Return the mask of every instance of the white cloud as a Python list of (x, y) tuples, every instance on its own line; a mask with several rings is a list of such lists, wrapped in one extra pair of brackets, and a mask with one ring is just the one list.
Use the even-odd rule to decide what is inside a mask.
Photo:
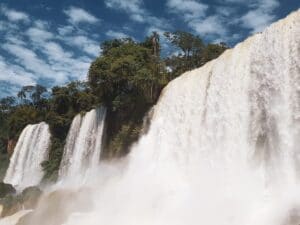
[(189, 19), (201, 18), (205, 16), (206, 12), (208, 9), (208, 5), (205, 4), (194, 0), (167, 0), (167, 8), (172, 12), (183, 16), (186, 21), (191, 20)]
[(143, 23), (148, 25), (149, 26), (146, 30), (146, 32), (149, 27), (156, 27), (160, 29), (167, 29), (171, 27), (169, 23), (169, 22), (162, 18), (158, 18), (152, 15), (144, 8), (142, 0), (125, 0), (127, 1), (121, 0), (105, 0), (106, 7), (117, 10), (122, 11), (128, 14), (129, 18), (133, 21), (137, 22), (138, 23)]
[(18, 45), (10, 44), (6, 43), (2, 45), (3, 50), (4, 49), (12, 55), (16, 57), (16, 61), (21, 65), (27, 70), (43, 78), (46, 78), (54, 80), (58, 83), (62, 83), (66, 81), (66, 77), (63, 76), (63, 74), (59, 73), (54, 74), (49, 65), (44, 61), (38, 57), (36, 53), (29, 49), (25, 47)]
[(104, 34), (106, 34), (106, 36), (113, 38), (119, 39), (121, 38), (125, 38), (129, 36), (124, 33), (116, 31), (110, 30), (108, 31)]
[(71, 34), (74, 30), (75, 30), (73, 26), (68, 25), (66, 26), (62, 26), (58, 28), (58, 31), (59, 35), (63, 36)]
[(72, 57), (73, 55), (72, 53), (65, 50), (57, 43), (53, 42), (46, 42), (48, 43), (44, 43), (42, 50), (45, 55), (46, 53), (48, 60), (50, 60), (60, 62), (62, 62)]
[[(88, 69), (92, 60), (99, 55), (100, 50), (98, 41), (95, 40), (99, 38), (97, 35), (90, 35), (85, 31), (85, 27), (79, 28), (76, 23), (93, 23), (100, 20), (88, 16), (80, 10), (69, 10), (70, 15), (67, 25), (57, 25), (57, 30), (51, 30), (52, 26), (50, 22), (41, 20), (34, 20), (30, 23), (25, 23), (21, 26), (17, 23), (10, 21), (0, 21), (0, 35), (3, 35), (3, 42), (0, 46), (0, 52), (5, 54), (5, 58), (0, 56), (0, 96), (14, 94), (19, 90), (21, 86), (40, 83), (48, 87), (55, 85), (62, 85), (71, 80), (86, 80)], [(74, 19), (75, 14), (80, 14), (78, 18)], [(82, 55), (77, 55), (79, 51)]]
[(221, 15), (226, 17), (230, 17), (231, 15), (236, 14), (236, 8), (232, 6), (217, 6), (215, 9), (215, 11), (217, 15)]
[[(252, 33), (259, 32), (272, 23), (276, 18), (276, 14), (275, 16), (274, 10), (280, 6), (280, 2), (277, 0), (223, 0), (222, 3), (225, 4), (230, 4), (232, 10), (232, 4), (235, 4), (235, 6), (242, 6), (248, 9), (246, 13), (242, 15), (237, 14), (235, 11), (231, 12), (227, 10), (222, 14), (228, 16), (229, 24), (234, 24), (251, 30)], [(222, 13), (221, 6), (217, 12)]]
[(87, 23), (94, 24), (100, 21), (99, 19), (85, 10), (81, 8), (75, 7), (72, 6), (65, 10), (64, 11), (64, 12), (68, 17), (69, 22), (72, 24)]
[(2, 56), (0, 56), (0, 72), (1, 70), (0, 77), (0, 81), (2, 81), (10, 83), (16, 85), (21, 86), (28, 85), (36, 83), (35, 82), (34, 76), (23, 69), (23, 68), (16, 65), (12, 65), (6, 62)]
[(252, 0), (221, 0), (218, 2), (223, 3), (233, 3), (246, 4), (250, 4), (254, 1)]
[(20, 45), (24, 45), (25, 47), (26, 43), (19, 35), (17, 35), (12, 33), (8, 33), (5, 35), (5, 39), (8, 43)]
[(55, 36), (50, 32), (49, 32), (46, 30), (36, 27), (33, 27), (29, 28), (26, 32), (26, 33), (32, 41), (37, 42), (42, 42), (53, 38)]
[[(181, 16), (188, 26), (189, 27), (198, 34), (207, 38), (211, 41), (229, 41), (233, 42), (236, 40), (241, 38), (241, 36), (231, 32), (232, 29), (237, 29), (246, 28), (251, 30), (251, 32), (257, 32), (262, 30), (276, 19), (274, 12), (275, 9), (280, 5), (278, 0), (219, 0), (218, 4), (210, 5), (205, 4), (199, 0), (167, 0), (166, 6), (170, 13), (172, 13)], [(241, 15), (239, 9), (242, 7), (248, 9), (247, 12)]]
[(251, 8), (248, 12), (239, 19), (237, 19), (237, 22), (242, 24), (241, 25), (246, 28), (251, 29), (252, 32), (259, 32), (261, 31), (270, 24), (276, 19), (276, 15), (274, 14), (274, 10), (279, 7), (280, 4), (278, 0), (257, 0), (252, 3)]
[(68, 39), (67, 44), (69, 44), (75, 46), (92, 56), (98, 56), (99, 54), (99, 44), (93, 40), (86, 37), (87, 36), (79, 35), (81, 36), (76, 36), (68, 37), (66, 40)]
[(40, 29), (46, 29), (50, 27), (50, 23), (42, 20), (35, 20), (34, 22), (34, 26)]
[(120, 10), (127, 12), (130, 16), (131, 19), (137, 22), (144, 22), (145, 20), (144, 16), (146, 13), (142, 6), (142, 1), (140, 0), (125, 0), (127, 1), (121, 0), (105, 0), (105, 3), (108, 8), (110, 8)]
[(0, 31), (10, 32), (11, 31), (18, 31), (19, 27), (17, 24), (12, 24), (14, 23), (4, 21), (0, 21)]
[(240, 19), (241, 22), (243, 27), (248, 28), (252, 30), (252, 32), (259, 32), (261, 31), (271, 23), (275, 18), (275, 16), (264, 12), (260, 10), (251, 10)]
[(1, 5), (0, 8), (0, 12), (5, 16), (6, 16), (9, 21), (14, 22), (20, 22), (18, 21), (29, 22), (30, 20), (28, 14), (24, 13), (25, 12), (15, 11), (17, 10), (7, 8), (5, 5)]
[(195, 0), (167, 0), (166, 5), (170, 12), (177, 15), (180, 15), (191, 29), (195, 31), (199, 35), (203, 36), (207, 35), (212, 36), (215, 38), (220, 38), (220, 36), (226, 37), (228, 30), (224, 23), (224, 13), (226, 14), (230, 13), (227, 8), (225, 13), (222, 9), (222, 13), (215, 11), (217, 13), (208, 15), (209, 6), (208, 5)]
[(189, 26), (195, 30), (198, 34), (204, 35), (211, 34), (215, 34), (220, 36), (224, 36), (227, 34), (227, 30), (225, 26), (222, 23), (222, 18), (216, 15), (212, 16), (211, 16), (204, 18), (206, 19), (198, 20), (194, 20), (190, 22), (189, 21)]

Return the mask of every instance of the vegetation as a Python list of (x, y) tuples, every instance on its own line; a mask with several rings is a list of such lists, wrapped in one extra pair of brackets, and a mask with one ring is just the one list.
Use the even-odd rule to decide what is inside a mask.
[(55, 180), (56, 178), (64, 147), (66, 136), (73, 118), (76, 114), (86, 111), (101, 104), (107, 107), (106, 135), (105, 146), (102, 157), (109, 158), (122, 156), (128, 153), (130, 145), (137, 140), (142, 128), (144, 116), (156, 102), (164, 86), (170, 81), (186, 71), (199, 67), (206, 62), (219, 56), (227, 47), (224, 43), (220, 44), (205, 44), (200, 37), (182, 31), (166, 32), (165, 37), (176, 50), (177, 54), (165, 57), (161, 56), (160, 36), (155, 32), (142, 42), (137, 42), (129, 38), (109, 40), (103, 42), (100, 47), (103, 53), (92, 62), (88, 74), (88, 82), (75, 81), (63, 86), (57, 86), (49, 90), (40, 85), (28, 86), (23, 87), (16, 97), (7, 97), (0, 100), (0, 174), (5, 170), (8, 164), (7, 145), (12, 140), (16, 141), (22, 130), (27, 124), (45, 121), (49, 124), (52, 136), (49, 160), (42, 163), (45, 173), (45, 180)]

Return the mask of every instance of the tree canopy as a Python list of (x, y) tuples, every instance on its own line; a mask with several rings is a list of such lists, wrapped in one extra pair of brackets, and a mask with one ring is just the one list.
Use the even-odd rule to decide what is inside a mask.
[[(99, 105), (103, 105), (107, 107), (106, 133), (105, 148), (102, 156), (107, 158), (125, 155), (133, 142), (137, 140), (142, 128), (144, 116), (156, 102), (162, 89), (167, 85), (167, 83), (184, 72), (201, 66), (208, 61), (217, 57), (228, 48), (224, 43), (217, 44), (205, 43), (200, 37), (184, 31), (176, 31), (174, 32), (166, 32), (164, 35), (169, 44), (173, 46), (178, 53), (167, 56), (161, 56), (162, 48), (160, 35), (155, 31), (140, 42), (127, 38), (107, 40), (100, 44), (101, 54), (91, 63), (88, 73), (87, 82), (74, 81), (62, 86), (56, 86), (49, 90), (40, 84), (23, 86), (16, 96), (7, 97), (0, 99), (0, 152), (6, 153), (6, 147), (9, 140), (16, 140), (24, 127), (29, 124), (45, 121), (50, 125), (51, 136), (51, 146), (49, 159), (42, 164), (45, 171), (45, 179), (55, 180), (58, 170), (66, 137), (72, 120), (76, 114), (85, 112)], [(8, 158), (0, 156), (0, 161), (6, 162), (1, 164), (6, 166)], [(5, 170), (0, 166), (0, 171)]]

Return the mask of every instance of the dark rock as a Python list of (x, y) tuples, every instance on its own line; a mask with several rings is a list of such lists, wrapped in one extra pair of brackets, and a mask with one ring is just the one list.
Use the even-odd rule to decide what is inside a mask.
[(0, 198), (4, 198), (5, 196), (15, 194), (16, 192), (15, 188), (10, 184), (5, 184), (7, 183), (0, 182)]
[(15, 141), (17, 140), (11, 139), (9, 141), (8, 139), (7, 146), (7, 152), (9, 155), (10, 157), (12, 155), (17, 142)]
[(21, 194), (20, 199), (25, 210), (26, 209), (34, 209), (36, 206), (41, 195), (42, 195), (42, 191), (37, 187), (36, 186), (32, 186), (32, 187), (25, 188)]
[(42, 191), (37, 187), (29, 187), (25, 189), (24, 188), (23, 192), (17, 195), (7, 194), (4, 198), (0, 199), (0, 205), (2, 205), (2, 212), (0, 216), (0, 217), (4, 217), (9, 216), (14, 214), (20, 210), (29, 209), (34, 209), (36, 206), (42, 193)]
[(22, 209), (22, 204), (21, 204), (17, 195), (7, 195), (6, 197), (1, 199), (0, 202), (0, 203), (3, 207), (2, 212), (0, 216), (0, 217), (4, 217), (9, 216), (14, 214), (18, 211)]

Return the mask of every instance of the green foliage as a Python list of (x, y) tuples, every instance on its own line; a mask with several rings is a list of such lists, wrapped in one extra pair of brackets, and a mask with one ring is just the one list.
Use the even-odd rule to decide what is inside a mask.
[(165, 32), (165, 36), (173, 45), (177, 47), (184, 53), (184, 57), (187, 58), (191, 56), (192, 55), (200, 54), (204, 47), (204, 44), (201, 38), (190, 33), (182, 31), (177, 31), (172, 33), (170, 32)]
[(51, 181), (55, 182), (58, 176), (58, 172), (61, 160), (63, 153), (64, 146), (64, 142), (58, 138), (52, 137), (51, 140), (51, 148), (50, 155), (48, 160), (43, 162), (42, 165), (43, 168), (45, 172), (44, 179), (46, 181)]
[(123, 124), (120, 129), (110, 142), (108, 147), (109, 151), (106, 153), (110, 154), (107, 157), (109, 158), (122, 156), (128, 153), (129, 148), (131, 144), (138, 140), (140, 133), (142, 127), (141, 124), (131, 123), (127, 124)]
[[(92, 64), (90, 68), (88, 77), (89, 79), (89, 83), (93, 91), (93, 93), (99, 96), (99, 100), (103, 102), (107, 105), (109, 105), (123, 96), (131, 97), (137, 95), (143, 95), (145, 101), (152, 101), (157, 97), (157, 93), (146, 93), (146, 90), (152, 89), (153, 91), (155, 85), (159, 85), (158, 80), (160, 75), (158, 70), (158, 66), (152, 54), (150, 49), (131, 41), (131, 42), (119, 40), (117, 47), (112, 47), (108, 50), (103, 50), (104, 54), (96, 59)], [(107, 44), (105, 45), (113, 46), (113, 44)], [(114, 44), (115, 40), (112, 41)]]
[(45, 107), (45, 99), (43, 95), (43, 94), (47, 93), (47, 89), (43, 86), (38, 84), (34, 86), (31, 85), (22, 87), (22, 88), (18, 93), (17, 95), (23, 103), (24, 104), (31, 104), (36, 107), (41, 109)]
[(11, 96), (10, 96), (0, 99), (0, 109), (1, 111), (5, 111), (9, 110), (15, 105), (16, 101), (15, 97)]
[(9, 164), (9, 159), (8, 154), (7, 154), (0, 152), (0, 182), (3, 181), (5, 174)]
[(141, 132), (144, 116), (156, 102), (164, 86), (171, 80), (188, 70), (194, 69), (219, 56), (227, 47), (224, 43), (218, 44), (205, 44), (200, 37), (183, 31), (171, 32), (164, 33), (167, 40), (178, 50), (179, 54), (161, 58), (161, 47), (159, 34), (155, 31), (142, 42), (136, 42), (129, 38), (117, 39), (104, 41), (101, 45), (102, 55), (95, 59), (90, 66), (88, 74), (88, 82), (75, 81), (63, 86), (54, 86), (51, 91), (40, 85), (24, 86), (18, 94), (18, 99), (11, 97), (0, 99), (0, 153), (0, 175), (5, 173), (8, 163), (8, 156), (5, 150), (9, 139), (16, 140), (24, 127), (29, 124), (45, 121), (49, 124), (51, 133), (51, 143), (49, 159), (41, 164), (46, 174), (43, 180), (56, 180), (66, 138), (72, 120), (76, 114), (88, 111), (98, 105), (103, 105), (107, 106), (106, 135), (105, 146), (102, 157), (119, 157), (128, 153), (131, 144), (137, 140)]
[(19, 107), (18, 107), (14, 110), (11, 113), (8, 120), (8, 127), (9, 137), (13, 138), (18, 137), (23, 128), (27, 125), (30, 124), (39, 122), (42, 118), (39, 118), (39, 116), (38, 112), (36, 108), (30, 105), (23, 105)]
[(119, 155), (123, 155), (128, 151), (130, 144), (137, 139), (137, 134), (136, 130), (140, 128), (144, 115), (156, 101), (159, 95), (161, 90), (168, 81), (165, 69), (162, 65), (162, 61), (158, 58), (160, 49), (158, 33), (153, 33), (150, 37), (146, 38), (145, 42), (137, 43), (129, 39), (123, 39), (108, 41), (101, 45), (102, 49), (103, 55), (97, 58), (91, 65), (88, 76), (90, 86), (93, 92), (98, 98), (99, 102), (104, 103), (108, 108), (107, 131), (107, 147), (103, 153), (106, 157)]
[(206, 62), (207, 62), (216, 58), (224, 52), (228, 48), (225, 43), (222, 43), (218, 44), (208, 44), (205, 49), (204, 49), (202, 58), (203, 64)]
[(66, 137), (72, 121), (75, 115), (80, 112), (90, 110), (94, 106), (96, 102), (96, 98), (91, 92), (87, 86), (86, 83), (77, 81), (76, 82), (72, 82), (67, 85), (63, 87), (54, 87), (52, 90), (52, 97), (49, 101), (51, 110), (45, 115), (45, 120), (49, 125), (51, 133), (51, 142), (49, 159), (41, 164), (45, 172), (44, 180), (54, 181), (57, 179), (59, 167), (63, 152)]
[(180, 50), (178, 55), (174, 55), (166, 58), (165, 62), (168, 67), (171, 71), (169, 75), (171, 80), (185, 72), (199, 67), (203, 65), (207, 62), (218, 57), (220, 54), (228, 48), (225, 43), (215, 44), (209, 44), (205, 45), (200, 37), (186, 32), (181, 31), (177, 31), (172, 33), (168, 32), (164, 34), (171, 44), (173, 44), (176, 48)]
[(89, 88), (86, 83), (77, 81), (75, 81), (70, 83), (66, 86), (60, 87), (57, 86), (52, 88), (52, 97), (50, 101), (50, 104), (52, 111), (63, 115), (68, 114), (77, 113), (83, 110), (87, 110), (91, 108), (95, 103), (96, 102), (96, 98), (91, 92)]

